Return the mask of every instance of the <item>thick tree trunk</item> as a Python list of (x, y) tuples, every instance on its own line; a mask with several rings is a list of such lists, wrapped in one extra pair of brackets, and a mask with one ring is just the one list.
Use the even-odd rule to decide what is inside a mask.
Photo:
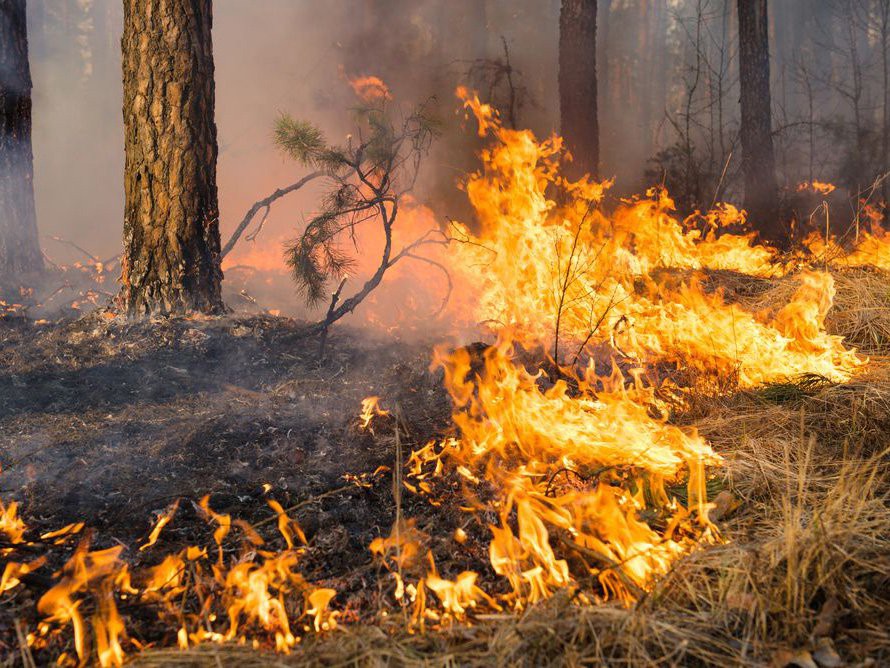
[(574, 159), (574, 172), (597, 175), (599, 163), (599, 130), (597, 110), (596, 47), (596, 28), (597, 0), (562, 0), (560, 19), (559, 60), (559, 79), (561, 132)]
[(212, 19), (211, 0), (124, 0), (124, 31), (122, 39), (125, 145), (125, 185), (124, 254), (122, 273), (124, 306), (130, 315), (175, 314), (196, 311), (207, 313), (222, 312), (220, 254), (216, 176), (217, 142), (214, 115), (214, 69), (211, 34)]
[(767, 0), (738, 0), (740, 89), (742, 162), (745, 186), (745, 207), (751, 222), (764, 238), (783, 247), (789, 242), (779, 207), (771, 124), (770, 79)]
[[(37, 233), (33, 185), (33, 159), (31, 137), (31, 81), (28, 54), (25, 0), (0, 0), (0, 294), (14, 292), (42, 271), (43, 264)], [(7, 298), (17, 295), (7, 294)]]

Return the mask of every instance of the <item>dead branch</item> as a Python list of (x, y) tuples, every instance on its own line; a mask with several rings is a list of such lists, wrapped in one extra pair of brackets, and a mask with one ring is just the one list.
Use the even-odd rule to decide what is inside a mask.
[(331, 300), (325, 320), (326, 324), (321, 331), (320, 348), (320, 357), (323, 361), (325, 354), (325, 348), (329, 327), (333, 320), (330, 320), (338, 302), (343, 289), (347, 281), (345, 276), (341, 281), (338, 287), (333, 294)]
[(97, 257), (74, 242), (68, 240), (57, 236), (52, 235), (47, 238), (73, 248), (81, 253), (89, 259), (96, 263), (102, 262)]
[(254, 240), (261, 230), (269, 213), (271, 204), (288, 194), (301, 188), (309, 182), (325, 174), (321, 171), (315, 171), (287, 187), (278, 189), (265, 198), (259, 200), (253, 204), (237, 227), (228, 241), (221, 250), (220, 257), (224, 258), (233, 248), (243, 233), (259, 210), (265, 208), (265, 213), (255, 232), (248, 236), (248, 240)]
[(447, 289), (440, 307), (430, 316), (434, 318), (439, 316), (445, 309), (450, 299), (453, 289), (453, 282), (449, 271), (444, 265), (436, 261), (425, 257), (408, 253), (403, 256), (404, 257), (420, 261), (436, 267), (440, 269), (444, 275), (447, 283)]

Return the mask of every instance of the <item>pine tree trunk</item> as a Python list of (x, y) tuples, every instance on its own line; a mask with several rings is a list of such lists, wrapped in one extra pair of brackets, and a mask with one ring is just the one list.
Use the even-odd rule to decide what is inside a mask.
[(33, 185), (33, 159), (31, 137), (31, 81), (28, 54), (25, 0), (0, 0), (0, 296), (5, 292), (7, 298), (15, 298), (17, 289), (25, 285), (43, 270), (43, 262), (38, 240)]
[(211, 35), (212, 17), (211, 0), (124, 0), (124, 31), (122, 39), (125, 145), (125, 184), (124, 255), (122, 273), (124, 307), (130, 315), (177, 314), (193, 311), (209, 313), (222, 312), (220, 254), (216, 176), (217, 142), (214, 115), (214, 67)]
[(738, 0), (740, 89), (742, 164), (745, 186), (745, 207), (752, 225), (766, 239), (781, 246), (786, 246), (789, 241), (779, 207), (771, 124), (770, 80), (768, 22), (767, 0)]
[(559, 85), (561, 124), (561, 132), (574, 159), (573, 171), (576, 175), (582, 173), (598, 174), (599, 156), (599, 133), (597, 109), (596, 48), (596, 26), (597, 0), (562, 0), (560, 19), (559, 60)]

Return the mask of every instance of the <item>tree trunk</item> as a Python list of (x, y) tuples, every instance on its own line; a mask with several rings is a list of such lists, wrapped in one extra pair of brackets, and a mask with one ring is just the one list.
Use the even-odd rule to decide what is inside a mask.
[(745, 186), (745, 208), (754, 227), (765, 239), (784, 247), (790, 242), (780, 215), (771, 126), (770, 80), (767, 0), (738, 0), (740, 89), (742, 164)]
[(574, 158), (574, 171), (576, 175), (587, 173), (598, 176), (599, 154), (599, 132), (597, 110), (596, 47), (596, 24), (597, 0), (562, 0), (560, 19), (559, 62), (559, 80), (561, 131), (568, 147)]
[(220, 254), (216, 176), (217, 142), (214, 115), (214, 67), (211, 36), (212, 18), (211, 0), (124, 0), (124, 31), (122, 39), (122, 60), (124, 93), (125, 165), (124, 259), (122, 263), (123, 303), (129, 315), (178, 314), (194, 311), (211, 313), (222, 312)]
[(6, 298), (15, 298), (17, 289), (42, 272), (43, 266), (37, 231), (33, 184), (33, 159), (31, 137), (31, 81), (28, 54), (25, 0), (0, 0), (0, 295), (7, 291)]

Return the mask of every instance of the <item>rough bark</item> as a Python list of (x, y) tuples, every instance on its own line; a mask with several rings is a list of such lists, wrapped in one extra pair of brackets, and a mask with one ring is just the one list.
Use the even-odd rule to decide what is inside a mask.
[(599, 158), (599, 129), (597, 107), (596, 42), (597, 0), (562, 0), (560, 17), (559, 60), (559, 85), (561, 124), (561, 132), (574, 159), (574, 171), (578, 174), (583, 173), (598, 174)]
[(223, 311), (220, 289), (221, 275), (216, 176), (217, 142), (214, 115), (214, 69), (211, 34), (212, 20), (211, 0), (124, 0), (124, 31), (122, 39), (122, 60), (124, 93), (125, 167), (124, 257), (122, 262), (123, 304), (129, 315), (177, 314), (195, 311), (210, 313)]
[(744, 205), (752, 224), (765, 239), (784, 247), (789, 241), (779, 206), (771, 123), (770, 78), (767, 0), (738, 0), (740, 95), (741, 117), (740, 137), (742, 148), (742, 164), (745, 188)]
[(0, 0), (0, 293), (14, 291), (43, 270), (43, 262), (38, 240), (33, 187), (33, 159), (31, 137), (31, 80), (28, 56), (25, 0)]

